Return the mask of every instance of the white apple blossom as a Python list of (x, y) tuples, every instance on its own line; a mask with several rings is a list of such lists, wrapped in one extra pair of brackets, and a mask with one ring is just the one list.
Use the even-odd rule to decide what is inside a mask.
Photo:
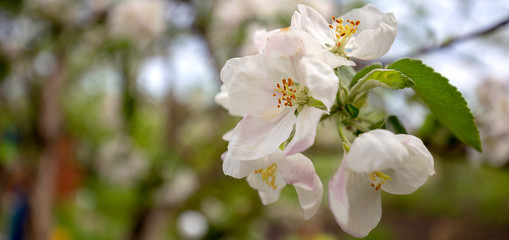
[(220, 74), (230, 103), (229, 111), (238, 115), (245, 116), (234, 129), (232, 133), (232, 138), (227, 149), (234, 158), (244, 160), (258, 159), (273, 152), (292, 135), (293, 136), (284, 150), (285, 155), (291, 155), (305, 150), (313, 144), (316, 133), (316, 127), (322, 115), (327, 112), (334, 103), (339, 81), (332, 68), (319, 60), (304, 56), (305, 46), (300, 38), (296, 34), (288, 33), (280, 36), (268, 42), (264, 54), (231, 59), (225, 64)]
[[(280, 29), (276, 29), (268, 32), (265, 29), (256, 31), (253, 38), (256, 47), (259, 53), (264, 53), (272, 51), (277, 52), (282, 51), (282, 54), (288, 54), (285, 44), (293, 41), (289, 39), (298, 39), (304, 47), (299, 53), (304, 56), (316, 59), (323, 62), (332, 68), (348, 65), (354, 65), (352, 61), (342, 57), (338, 57), (332, 52), (325, 48), (310, 35), (304, 31), (288, 28), (284, 28)], [(293, 51), (294, 46), (290, 46), (290, 52)]]
[[(291, 27), (292, 29), (305, 31), (309, 34), (326, 49), (334, 53), (340, 58), (348, 58), (352, 57), (364, 60), (375, 59), (384, 55), (389, 49), (395, 38), (397, 30), (397, 22), (393, 13), (381, 13), (374, 5), (369, 4), (361, 8), (353, 10), (338, 18), (333, 17), (330, 24), (314, 9), (305, 5), (298, 5), (298, 9), (292, 17)], [(352, 61), (349, 65), (355, 65)]]
[(228, 93), (225, 86), (221, 84), (220, 91), (215, 97), (215, 102), (217, 103), (228, 111), (230, 115), (235, 116), (239, 116), (243, 117), (244, 114), (242, 112), (238, 112), (232, 111), (230, 100)]
[(389, 131), (381, 129), (377, 129), (360, 135), (352, 144), (349, 152), (345, 154), (344, 158), (337, 172), (329, 182), (329, 206), (339, 226), (346, 232), (356, 237), (365, 237), (379, 223), (381, 216), (381, 193), (380, 189), (392, 194), (409, 194), (413, 192), (425, 183), (428, 177), (435, 173), (433, 158), (421, 140), (415, 136), (403, 134), (396, 135)]
[(249, 184), (252, 188), (258, 190), (261, 201), (265, 206), (278, 200), (282, 189), (288, 184), (295, 186), (301, 206), (304, 211), (304, 218), (309, 220), (317, 211), (321, 203), (323, 194), (323, 185), (316, 173), (313, 165), (310, 159), (299, 153), (289, 156), (284, 156), (284, 152), (278, 149), (276, 151), (264, 157), (253, 160), (239, 160), (232, 157), (228, 152), (224, 154), (223, 170), (225, 174), (237, 178), (242, 178), (246, 177)]

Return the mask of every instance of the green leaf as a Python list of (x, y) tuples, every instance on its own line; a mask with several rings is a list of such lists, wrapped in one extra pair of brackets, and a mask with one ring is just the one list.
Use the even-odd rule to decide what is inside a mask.
[(381, 63), (374, 63), (364, 68), (357, 73), (353, 78), (350, 83), (350, 88), (354, 86), (357, 82), (367, 74), (373, 70), (375, 69), (379, 69), (383, 67)]
[(462, 141), (480, 151), (482, 151), (481, 143), (478, 130), (471, 112), (467, 105), (467, 103), (457, 88), (451, 85), (447, 79), (424, 64), (420, 60), (402, 59), (391, 64), (387, 68), (397, 70), (409, 77), (415, 82), (414, 89), (418, 95), (424, 102), (437, 119)]
[(350, 66), (343, 66), (336, 68), (336, 74), (342, 83), (348, 84), (356, 74), (355, 70)]
[(358, 98), (363, 96), (368, 91), (376, 87), (380, 87), (396, 89), (400, 89), (414, 86), (415, 84), (412, 80), (400, 72), (396, 70), (390, 69), (375, 69), (372, 70), (359, 80), (351, 89), (349, 99), (350, 102), (355, 102)]
[(345, 104), (345, 109), (349, 114), (352, 118), (354, 118), (358, 117), (360, 110), (358, 108), (351, 104), (347, 104), (346, 106)]
[(336, 75), (338, 76), (339, 82), (339, 90), (337, 94), (337, 101), (340, 105), (344, 105), (347, 99), (349, 90), (348, 86), (352, 79), (356, 73), (352, 66), (342, 66), (337, 68), (336, 69)]
[(392, 115), (388, 117), (386, 122), (385, 124), (386, 128), (390, 129), (391, 130), (395, 133), (398, 134), (407, 134), (406, 128), (404, 126), (397, 116), (393, 115)]
[(372, 130), (381, 128), (385, 126), (386, 120), (384, 117), (383, 119), (382, 119), (379, 121), (372, 123), (372, 125), (368, 128)]
[(311, 107), (313, 107), (323, 110), (327, 110), (327, 107), (323, 104), (324, 103), (311, 97), (309, 97), (307, 105)]

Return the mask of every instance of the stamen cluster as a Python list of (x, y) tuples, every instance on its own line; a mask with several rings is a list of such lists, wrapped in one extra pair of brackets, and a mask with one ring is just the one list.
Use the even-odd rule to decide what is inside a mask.
[(353, 34), (357, 32), (358, 26), (360, 25), (360, 21), (359, 20), (355, 21), (347, 19), (347, 24), (343, 25), (344, 20), (341, 18), (337, 18), (333, 16), (332, 19), (332, 24), (329, 25), (330, 30), (331, 29), (335, 45), (333, 48), (333, 52), (339, 52), (340, 49), (344, 48), (346, 44)]
[(388, 175), (380, 171), (376, 171), (369, 174), (368, 173), (370, 184), (371, 186), (375, 188), (375, 190), (379, 190), (383, 184), (387, 183), (387, 182), (392, 180)]
[[(293, 82), (291, 78), (287, 78), (289, 79), (282, 79), (282, 84), (281, 86), (278, 82), (277, 84), (277, 88), (274, 88), (275, 91), (281, 94), (281, 95), (278, 99), (278, 103), (277, 107), (280, 108), (282, 103), (285, 107), (287, 106), (292, 107), (293, 105), (293, 100), (297, 99), (296, 94), (297, 90), (293, 88), (297, 87), (296, 86), (294, 82)], [(273, 96), (276, 96), (276, 93), (274, 93)]]
[(254, 171), (257, 174), (261, 174), (262, 179), (264, 183), (265, 183), (274, 190), (278, 187), (275, 183), (276, 179), (277, 166), (275, 163), (266, 168), (259, 169)]

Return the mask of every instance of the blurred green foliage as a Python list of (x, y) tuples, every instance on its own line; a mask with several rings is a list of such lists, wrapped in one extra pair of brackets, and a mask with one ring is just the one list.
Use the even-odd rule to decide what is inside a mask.
[[(1, 1), (0, 9), (0, 239), (14, 239), (20, 233), (26, 240), (39, 238), (38, 217), (50, 223), (46, 230), (51, 239), (186, 239), (180, 226), (180, 217), (190, 210), (199, 211), (207, 220), (207, 229), (202, 239), (355, 239), (342, 232), (328, 209), (326, 194), (318, 214), (305, 222), (293, 187), (285, 188), (279, 201), (269, 206), (262, 206), (256, 191), (250, 188), (246, 181), (223, 176), (221, 156), (228, 144), (221, 140), (222, 135), (235, 126), (238, 120), (213, 103), (213, 96), (206, 91), (219, 91), (219, 70), (227, 59), (249, 52), (251, 29), (260, 25), (271, 29), (288, 25), (295, 2), (273, 15), (264, 15), (249, 8), (236, 25), (231, 22), (221, 22), (218, 6), (227, 1), (201, 1), (175, 0), (165, 1), (164, 29), (159, 32), (149, 26), (136, 36), (114, 37), (112, 21), (115, 10), (123, 1), (75, 1), (26, 0), (22, 1)], [(466, 147), (433, 118), (429, 118), (418, 133), (434, 154), (437, 174), (421, 189), (409, 196), (383, 195), (383, 219), (368, 239), (504, 239), (509, 235), (508, 168), (472, 167), (466, 162)], [(185, 60), (171, 58), (191, 36), (197, 38), (207, 51), (205, 60), (194, 65), (212, 64), (214, 71), (208, 77), (217, 83), (205, 90), (203, 82), (195, 89), (186, 89), (185, 99), (179, 98), (175, 84), (192, 78), (177, 79), (176, 62)], [(313, 161), (325, 187), (341, 162), (340, 141), (334, 130), (334, 121), (326, 121), (321, 126), (315, 146), (305, 153)], [(144, 61), (155, 56), (168, 60), (166, 81), (173, 84), (162, 98), (157, 98), (141, 90), (139, 75)], [(31, 208), (49, 214), (43, 216), (22, 212), (22, 203), (28, 203)], [(352, 1), (347, 7), (359, 6), (363, 1)], [(136, 29), (138, 25), (128, 22), (127, 29)]]

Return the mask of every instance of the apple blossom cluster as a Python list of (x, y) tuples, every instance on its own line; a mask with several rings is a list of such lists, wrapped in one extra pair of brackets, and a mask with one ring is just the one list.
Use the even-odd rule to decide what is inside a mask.
[[(394, 82), (392, 77), (382, 77), (385, 81), (376, 80), (378, 75), (388, 74), (391, 70), (383, 69), (356, 80), (343, 76), (345, 68), (353, 72), (354, 59), (370, 60), (383, 56), (389, 49), (395, 38), (397, 30), (397, 22), (393, 13), (382, 13), (372, 4), (351, 11), (340, 17), (333, 17), (327, 20), (311, 7), (300, 5), (293, 15), (290, 27), (268, 31), (263, 30), (256, 32), (254, 41), (259, 54), (227, 60), (220, 74), (223, 85), (215, 100), (234, 116), (242, 117), (237, 126), (223, 137), (228, 143), (228, 149), (222, 156), (224, 173), (235, 178), (247, 178), (248, 185), (257, 190), (263, 204), (270, 204), (278, 200), (282, 188), (289, 184), (294, 186), (306, 219), (312, 217), (320, 207), (323, 195), (323, 185), (313, 166), (313, 162), (302, 153), (314, 144), (317, 126), (320, 121), (328, 119), (337, 119), (337, 128), (342, 140), (344, 155), (336, 173), (329, 182), (328, 193), (329, 207), (337, 222), (344, 231), (356, 237), (366, 237), (381, 219), (381, 190), (394, 194), (410, 194), (424, 184), (429, 176), (435, 174), (433, 157), (419, 138), (411, 135), (394, 133), (364, 121), (360, 110), (367, 105), (368, 92), (375, 87), (403, 88), (407, 86), (404, 78)], [(344, 130), (352, 131), (350, 139), (345, 135)]]

